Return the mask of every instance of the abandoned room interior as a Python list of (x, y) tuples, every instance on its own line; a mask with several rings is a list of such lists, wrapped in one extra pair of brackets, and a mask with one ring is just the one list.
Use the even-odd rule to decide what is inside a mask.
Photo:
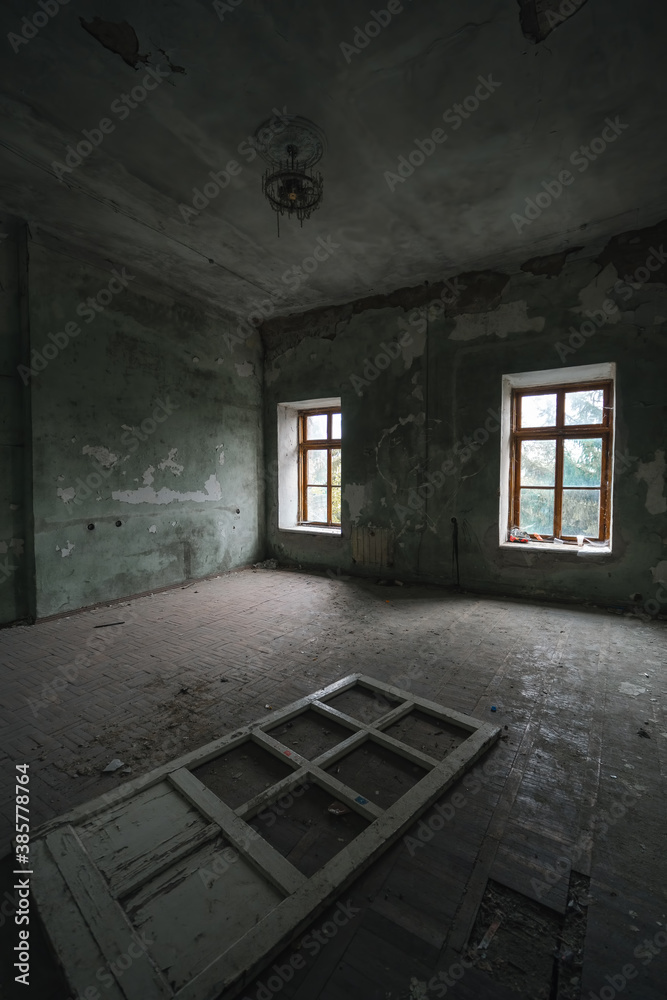
[(0, 717), (2, 721), (0, 844), (0, 997), (63, 1000), (664, 1000), (667, 979), (666, 680), (667, 526), (665, 415), (667, 357), (666, 8), (652, 0), (395, 0), (326, 2), (250, 0), (5, 0), (2, 11), (0, 263)]

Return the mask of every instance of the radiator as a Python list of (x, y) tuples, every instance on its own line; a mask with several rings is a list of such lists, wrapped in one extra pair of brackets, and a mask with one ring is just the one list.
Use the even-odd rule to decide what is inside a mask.
[(352, 558), (356, 564), (368, 566), (389, 567), (393, 566), (394, 554), (393, 548), (394, 540), (392, 529), (369, 526), (352, 526), (351, 541)]

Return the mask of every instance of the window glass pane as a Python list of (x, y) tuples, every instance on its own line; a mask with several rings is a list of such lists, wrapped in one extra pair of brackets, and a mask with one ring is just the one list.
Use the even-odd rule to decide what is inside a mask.
[(521, 486), (553, 486), (555, 482), (555, 468), (556, 440), (530, 441), (523, 440), (521, 444)]
[(528, 532), (549, 535), (553, 535), (554, 497), (555, 490), (531, 489), (522, 489), (520, 499), (520, 522), (519, 527)]
[(331, 468), (332, 484), (340, 486), (341, 484), (341, 449), (331, 449)]
[(341, 413), (333, 413), (332, 416), (332, 438), (337, 440), (341, 439)]
[(307, 450), (307, 476), (306, 481), (308, 485), (327, 485), (327, 449)]
[(319, 440), (327, 438), (327, 414), (320, 414), (312, 416), (307, 416), (306, 421), (307, 426), (306, 433), (307, 440)]
[(332, 522), (337, 523), (341, 523), (341, 487), (332, 487)]
[(588, 424), (603, 423), (603, 413), (604, 393), (603, 389), (595, 389), (575, 392), (567, 392), (565, 396), (565, 425)]
[(556, 412), (557, 398), (556, 394), (542, 394), (538, 395), (525, 395), (521, 397), (520, 426), (524, 428), (529, 427), (537, 427), (554, 426), (556, 422)]
[(597, 539), (599, 534), (599, 500), (600, 494), (598, 490), (563, 490), (562, 516), (562, 536), (583, 535)]
[(307, 487), (307, 506), (306, 519), (309, 521), (327, 522), (327, 487)]
[(599, 486), (601, 482), (602, 439), (598, 438), (564, 440), (563, 469), (563, 486)]

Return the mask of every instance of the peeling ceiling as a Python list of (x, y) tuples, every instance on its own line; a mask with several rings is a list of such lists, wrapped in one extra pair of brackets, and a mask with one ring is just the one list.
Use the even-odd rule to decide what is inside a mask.
[[(46, 0), (41, 6), (6, 0), (0, 15), (5, 46), (0, 107), (1, 181), (0, 210), (28, 219), (34, 239), (105, 267), (119, 266), (242, 317), (270, 300), (273, 314), (282, 316), (392, 292), (463, 271), (561, 265), (561, 257), (540, 265), (533, 261), (654, 224), (667, 215), (662, 163), (666, 142), (664, 49), (667, 9), (653, 0), (543, 3), (538, 24), (536, 3), (513, 0), (458, 2), (394, 0), (382, 7), (352, 0), (323, 5), (304, 0), (281, 4), (260, 0), (68, 3)], [(309, 118), (326, 134), (327, 150), (318, 167), (324, 177), (324, 203), (303, 226), (283, 219), (278, 239), (275, 216), (260, 191), (264, 162), (248, 142), (257, 126), (276, 112)]]

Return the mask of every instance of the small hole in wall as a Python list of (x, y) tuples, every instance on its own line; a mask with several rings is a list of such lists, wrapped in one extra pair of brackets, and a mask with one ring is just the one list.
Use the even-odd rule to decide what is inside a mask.
[(236, 510), (236, 514), (240, 514), (240, 510), (238, 507)]
[(637, 602), (642, 601), (643, 597), (644, 596), (640, 593), (635, 593), (632, 595), (632, 599)]
[(117, 527), (123, 526), (122, 525), (122, 521), (120, 520), (116, 520), (115, 525)]
[(94, 530), (95, 526), (93, 523), (89, 523), (87, 526), (88, 530)]

